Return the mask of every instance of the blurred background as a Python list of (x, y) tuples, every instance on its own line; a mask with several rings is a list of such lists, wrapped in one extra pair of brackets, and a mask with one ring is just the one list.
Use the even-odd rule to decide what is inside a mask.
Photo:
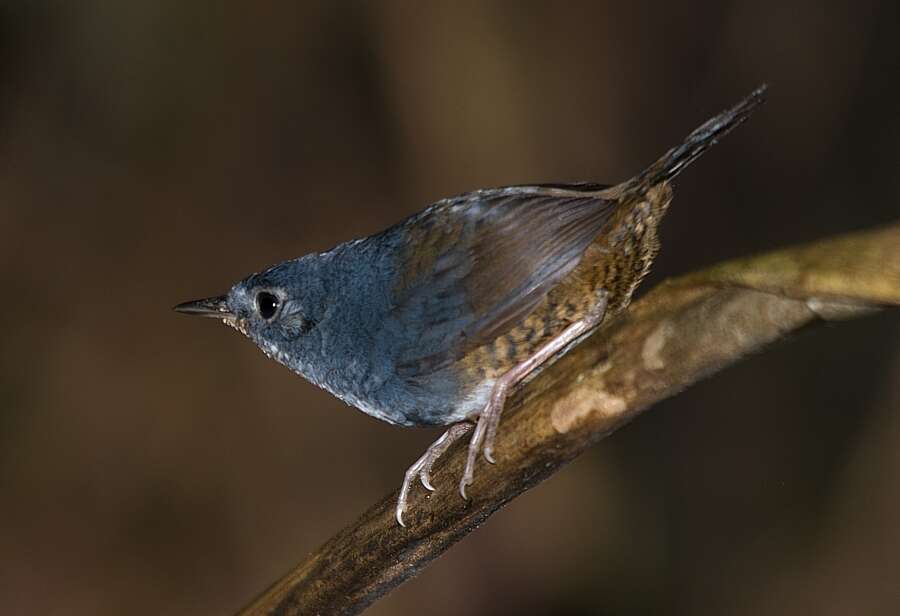
[[(898, 217), (899, 4), (894, 0), (647, 2), (188, 2), (172, 0), (21, 2), (0, 4), (0, 316), (0, 608), (4, 614), (228, 614), (238, 609), (379, 498), (398, 487), (403, 473), (438, 431), (394, 429), (351, 409), (265, 358), (251, 343), (218, 324), (174, 315), (172, 304), (225, 291), (233, 281), (270, 264), (377, 231), (441, 197), (480, 187), (526, 182), (624, 179), (762, 82), (772, 85), (767, 107), (679, 178), (676, 199), (662, 230), (663, 250), (646, 289), (661, 280), (717, 261), (893, 221)], [(890, 311), (862, 320), (810, 329), (658, 406), (498, 514), (421, 574), (374, 606), (370, 614), (897, 614), (900, 600), (900, 318)]]

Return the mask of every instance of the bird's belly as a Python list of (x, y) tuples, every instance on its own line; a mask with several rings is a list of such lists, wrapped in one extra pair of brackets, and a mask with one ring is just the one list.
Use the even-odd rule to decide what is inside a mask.
[(488, 378), (474, 384), (471, 380), (462, 381), (454, 365), (433, 374), (410, 380), (394, 376), (383, 381), (377, 386), (360, 388), (361, 380), (334, 380), (300, 372), (303, 376), (349, 405), (375, 418), (394, 425), (409, 426), (448, 425), (476, 416), (488, 401), (494, 380)]
[(462, 385), (459, 379), (461, 375), (452, 367), (429, 376), (426, 380), (413, 384), (406, 382), (387, 395), (378, 396), (384, 401), (384, 410), (391, 409), (400, 410), (399, 416), (392, 419), (366, 410), (366, 412), (392, 423), (410, 426), (447, 425), (470, 419), (478, 415), (487, 403), (494, 384), (494, 379), (487, 379), (471, 385)]

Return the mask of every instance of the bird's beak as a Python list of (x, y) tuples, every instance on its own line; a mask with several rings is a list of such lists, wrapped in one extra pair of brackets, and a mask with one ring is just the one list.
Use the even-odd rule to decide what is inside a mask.
[(174, 306), (174, 310), (181, 313), (206, 317), (215, 318), (227, 319), (234, 316), (227, 304), (227, 296), (220, 296), (186, 302)]

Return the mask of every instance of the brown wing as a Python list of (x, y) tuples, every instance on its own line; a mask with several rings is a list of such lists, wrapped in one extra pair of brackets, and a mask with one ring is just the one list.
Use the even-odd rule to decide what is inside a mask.
[(411, 377), (430, 373), (463, 356), (467, 351), (503, 335), (535, 309), (544, 296), (576, 266), (585, 250), (609, 220), (617, 202), (599, 197), (600, 185), (540, 185), (510, 187), (476, 192), (440, 202), (409, 221), (405, 228), (408, 253), (402, 269), (406, 274), (397, 290), (394, 314), (416, 342), (398, 358), (398, 370)]

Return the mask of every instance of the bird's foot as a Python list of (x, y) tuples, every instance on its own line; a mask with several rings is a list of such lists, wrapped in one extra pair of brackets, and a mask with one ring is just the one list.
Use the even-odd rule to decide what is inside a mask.
[(406, 472), (396, 507), (396, 519), (401, 526), (405, 526), (403, 515), (406, 510), (409, 491), (417, 478), (427, 490), (434, 491), (435, 487), (431, 484), (430, 473), (435, 462), (446, 450), (454, 442), (470, 431), (474, 424), (466, 421), (452, 425), (446, 432), (429, 447), (426, 451)]
[(511, 381), (502, 377), (495, 383), (488, 402), (478, 418), (476, 428), (469, 445), (465, 469), (459, 485), (459, 491), (463, 498), (467, 500), (466, 487), (473, 483), (475, 462), (480, 451), (489, 463), (494, 464), (493, 449), (497, 431)]
[(475, 462), (480, 450), (489, 463), (495, 463), (493, 451), (497, 431), (509, 391), (534, 371), (573, 344), (600, 324), (606, 313), (608, 294), (605, 290), (599, 290), (596, 304), (585, 316), (582, 320), (575, 322), (529, 357), (497, 379), (493, 386), (489, 400), (478, 419), (475, 431), (470, 442), (465, 470), (459, 486), (460, 494), (466, 499), (466, 487), (473, 483)]

